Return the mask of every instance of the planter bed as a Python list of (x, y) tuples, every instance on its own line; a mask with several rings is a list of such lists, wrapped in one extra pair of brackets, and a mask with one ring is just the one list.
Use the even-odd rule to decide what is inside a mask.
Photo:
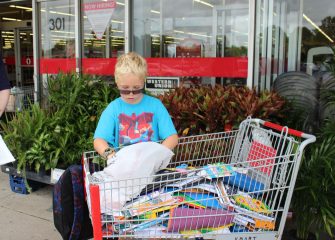
[[(26, 177), (27, 179), (42, 183), (46, 184), (50, 184), (52, 185), (50, 173), (44, 172), (46, 171), (41, 171), (38, 173), (37, 173), (33, 171), (26, 170)], [(23, 177), (22, 173), (18, 172), (17, 171), (16, 167), (11, 164), (6, 164), (1, 166), (1, 171), (10, 175), (19, 177)]]

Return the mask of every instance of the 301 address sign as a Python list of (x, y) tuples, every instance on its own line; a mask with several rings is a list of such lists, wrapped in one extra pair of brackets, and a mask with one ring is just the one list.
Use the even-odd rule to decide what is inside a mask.
[(54, 18), (49, 19), (49, 30), (65, 30), (65, 18), (59, 18), (60, 17), (53, 19)]

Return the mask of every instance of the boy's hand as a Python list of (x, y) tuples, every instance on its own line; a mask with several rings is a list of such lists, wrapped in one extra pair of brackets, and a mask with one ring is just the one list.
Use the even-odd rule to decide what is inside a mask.
[(109, 147), (105, 149), (102, 156), (107, 160), (115, 155), (115, 150), (113, 148)]

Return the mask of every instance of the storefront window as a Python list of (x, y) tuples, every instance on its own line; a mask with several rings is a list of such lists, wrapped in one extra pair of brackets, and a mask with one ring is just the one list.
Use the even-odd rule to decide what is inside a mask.
[(301, 71), (304, 71), (311, 75), (313, 75), (321, 71), (324, 71), (324, 63), (328, 61), (333, 55), (333, 52), (330, 47), (335, 47), (335, 15), (334, 11), (335, 7), (335, 2), (332, 0), (325, 0), (321, 3), (316, 1), (309, 0), (305, 0), (303, 7), (302, 35), (301, 54)]
[(41, 49), (43, 58), (75, 58), (75, 15), (74, 2), (69, 1), (65, 0), (57, 0), (55, 1), (51, 1), (41, 2), (40, 7), (40, 15)]
[(278, 75), (284, 72), (297, 70), (299, 58), (298, 54), (300, 50), (299, 39), (300, 21), (301, 17), (300, 8), (301, 0), (270, 0), (258, 0), (256, 3), (256, 14), (255, 37), (255, 57), (253, 85), (259, 90), (264, 89), (270, 89), (274, 81)]
[[(193, 56), (197, 57), (234, 56), (242, 56), (247, 54), (248, 34), (248, 1), (226, 1), (224, 6), (221, 1), (204, 1), (184, 0), (172, 3), (168, 0), (142, 0), (134, 2), (134, 49), (140, 52), (146, 57), (182, 57)], [(184, 48), (192, 45), (196, 46), (193, 52), (183, 52)]]
[[(243, 0), (236, 1), (230, 0), (225, 1), (215, 0), (202, 1), (194, 0), (186, 0), (174, 1), (172, 5), (171, 0), (136, 0), (133, 6), (132, 26), (133, 31), (132, 46), (133, 50), (141, 54), (147, 58), (213, 58), (238, 57), (245, 57), (247, 62), (249, 19), (249, 0)], [(217, 82), (225, 83), (231, 83), (235, 80), (242, 84), (245, 84), (246, 76), (242, 77), (226, 72), (213, 73), (203, 71), (199, 71), (197, 76), (192, 76), (195, 72), (190, 67), (189, 71), (182, 71), (187, 77), (186, 81), (196, 84), (200, 83), (205, 84), (213, 84)], [(226, 66), (217, 66), (224, 62), (213, 62), (213, 66), (209, 66), (209, 69), (222, 67)], [(193, 65), (190, 59), (186, 65)], [(231, 61), (238, 61), (241, 59), (231, 59)], [(240, 70), (234, 69), (236, 73)], [(220, 77), (216, 79), (213, 77)]]
[[(112, 1), (112, 10), (107, 11), (105, 16), (101, 14), (97, 11), (85, 9), (85, 5), (93, 2), (89, 0), (84, 0), (83, 2), (82, 11), (84, 16), (83, 19), (83, 35), (84, 47), (83, 58), (111, 58), (116, 57), (124, 52), (125, 40), (124, 41), (125, 19), (125, 5), (124, 0)], [(96, 31), (99, 31), (98, 23), (101, 26), (103, 33), (101, 36), (97, 36)], [(100, 2), (104, 3), (104, 1), (93, 1), (96, 2)], [(108, 22), (108, 17), (110, 19)], [(104, 23), (102, 25), (99, 23)]]

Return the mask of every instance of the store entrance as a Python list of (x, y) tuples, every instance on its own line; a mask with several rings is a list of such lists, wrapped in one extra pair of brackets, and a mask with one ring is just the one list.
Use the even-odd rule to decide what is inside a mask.
[(7, 72), (12, 87), (18, 87), (22, 88), (29, 87), (33, 87), (34, 83), (33, 78), (33, 74), (34, 70), (33, 65), (33, 44), (32, 21), (32, 14), (31, 1), (18, 1), (14, 3), (0, 3), (0, 37), (1, 43), (0, 50)]
[(33, 77), (34, 70), (33, 65), (33, 36), (31, 28), (18, 28), (14, 30), (16, 50), (15, 56), (16, 60), (16, 84), (19, 86), (30, 86), (34, 84)]

